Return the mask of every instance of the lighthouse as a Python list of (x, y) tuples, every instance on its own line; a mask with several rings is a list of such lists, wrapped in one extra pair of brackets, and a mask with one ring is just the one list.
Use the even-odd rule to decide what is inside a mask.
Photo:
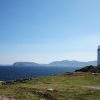
[(100, 46), (99, 44), (97, 51), (97, 65), (100, 66)]

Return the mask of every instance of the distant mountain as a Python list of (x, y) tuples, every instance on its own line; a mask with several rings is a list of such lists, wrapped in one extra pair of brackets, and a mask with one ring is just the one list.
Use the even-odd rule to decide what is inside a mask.
[(39, 64), (32, 62), (17, 62), (12, 65), (14, 66), (39, 66)]
[(32, 62), (17, 62), (12, 65), (15, 66), (51, 66), (64, 67), (82, 67), (91, 65), (96, 66), (97, 64), (97, 62), (95, 61), (83, 62), (72, 60), (73, 61), (66, 60), (62, 60), (64, 61), (55, 61), (48, 64), (40, 64)]
[(97, 65), (97, 62), (95, 61), (82, 62), (73, 60), (72, 61), (66, 60), (62, 60), (64, 61), (56, 61), (48, 64), (48, 66), (60, 66), (73, 67), (82, 67), (90, 65), (95, 65), (93, 66)]
[(0, 64), (0, 66), (5, 66), (3, 67), (7, 66), (11, 66), (11, 64)]

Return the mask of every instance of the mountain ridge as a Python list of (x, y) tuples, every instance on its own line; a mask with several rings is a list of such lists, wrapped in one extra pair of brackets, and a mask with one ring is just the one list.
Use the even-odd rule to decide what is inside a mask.
[(16, 62), (12, 65), (15, 66), (38, 66), (40, 64), (33, 62)]
[(67, 67), (82, 67), (90, 65), (92, 65), (96, 66), (97, 65), (97, 61), (91, 61), (85, 62), (73, 60), (64, 60), (60, 61), (54, 61), (50, 63), (46, 64), (40, 64), (33, 62), (16, 62), (12, 65), (15, 66), (54, 66)]

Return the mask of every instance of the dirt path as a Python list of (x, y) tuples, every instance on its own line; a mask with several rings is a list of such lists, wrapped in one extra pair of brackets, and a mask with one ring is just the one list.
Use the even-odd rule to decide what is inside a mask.
[(96, 89), (100, 90), (100, 86), (81, 86), (84, 87), (92, 89)]
[(4, 96), (0, 96), (0, 100), (16, 100), (9, 97)]

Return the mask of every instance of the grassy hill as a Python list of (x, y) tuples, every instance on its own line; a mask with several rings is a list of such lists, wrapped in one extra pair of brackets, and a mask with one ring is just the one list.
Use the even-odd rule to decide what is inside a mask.
[[(87, 73), (81, 72), (82, 73), (76, 72), (78, 73), (66, 73), (62, 75), (52, 76), (46, 77), (42, 77), (28, 80), (20, 81), (12, 82), (12, 84), (8, 84), (8, 83), (4, 85), (0, 85), (0, 96), (5, 96), (10, 98), (10, 100), (95, 100), (100, 100), (100, 76), (98, 75), (92, 75), (91, 73)], [(11, 99), (12, 98), (14, 99)]]

